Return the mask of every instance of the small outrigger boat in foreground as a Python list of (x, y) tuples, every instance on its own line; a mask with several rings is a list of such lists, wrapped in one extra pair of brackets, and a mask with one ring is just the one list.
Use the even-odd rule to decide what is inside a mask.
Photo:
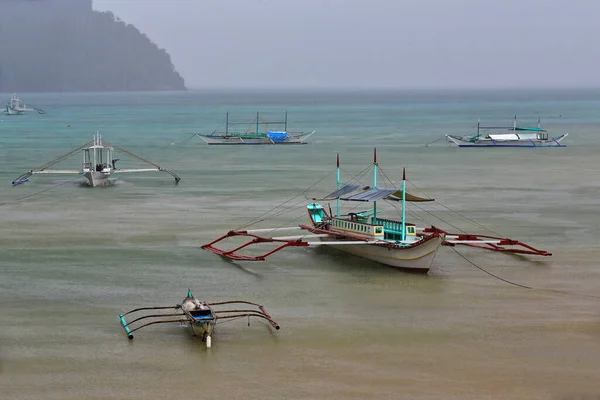
[[(21, 175), (12, 181), (12, 185), (18, 185), (29, 181), (29, 177), (38, 174), (70, 174), (74, 175), (79, 174), (86, 177), (91, 187), (104, 186), (110, 184), (109, 178), (116, 173), (151, 172), (165, 172), (173, 176), (176, 184), (180, 181), (180, 177), (174, 173), (156, 164), (142, 158), (124, 149), (113, 145), (103, 139), (99, 133), (96, 133), (93, 140), (62, 156), (36, 169), (31, 170)], [(53, 170), (48, 168), (74, 155), (79, 151), (83, 151), (83, 158), (81, 170)], [(120, 159), (114, 159), (113, 154), (114, 150), (131, 157), (137, 160), (152, 166), (151, 168), (140, 168), (136, 169), (126, 168), (117, 168), (116, 163)]]
[[(316, 132), (314, 131), (309, 133), (299, 132), (288, 132), (287, 128), (288, 122), (286, 111), (284, 121), (265, 121), (261, 120), (259, 111), (257, 112), (255, 120), (249, 123), (250, 127), (246, 132), (230, 131), (230, 125), (236, 126), (239, 125), (248, 125), (248, 122), (229, 122), (229, 112), (226, 116), (225, 131), (215, 131), (208, 135), (197, 135), (205, 142), (210, 145), (272, 145), (295, 144), (306, 144), (306, 139)], [(271, 130), (269, 125), (278, 125), (284, 129), (281, 130)], [(259, 131), (261, 126), (267, 126), (264, 132)]]
[[(516, 116), (512, 127), (492, 126), (481, 126), (478, 120), (476, 134), (472, 136), (464, 136), (446, 135), (448, 141), (455, 144), (459, 147), (566, 147), (561, 142), (568, 136), (568, 132), (555, 138), (549, 137), (547, 131), (541, 128), (539, 120), (537, 127), (521, 127), (517, 125)], [(508, 130), (512, 132), (508, 133), (491, 133), (483, 134), (481, 130), (491, 130), (496, 132), (499, 130)]]
[[(151, 325), (176, 323), (189, 325), (194, 336), (200, 336), (207, 348), (211, 348), (213, 333), (217, 324), (221, 322), (244, 318), (248, 319), (249, 326), (251, 317), (262, 319), (278, 331), (281, 327), (276, 323), (262, 305), (246, 301), (229, 301), (210, 303), (202, 302), (195, 298), (189, 289), (187, 295), (181, 304), (173, 306), (144, 307), (134, 309), (126, 313), (119, 315), (120, 322), (129, 339), (134, 339), (133, 332)], [(129, 322), (126, 321), (125, 316), (136, 313), (137, 318)], [(155, 310), (174, 310), (170, 313), (155, 313)], [(221, 308), (224, 306), (228, 307), (232, 305), (239, 308)]]
[[(373, 165), (373, 186), (365, 186), (357, 181), (344, 183), (340, 181), (339, 154), (337, 160), (337, 189), (329, 194), (320, 198), (312, 198), (321, 201), (336, 201), (336, 209), (335, 213), (318, 203), (313, 202), (308, 204), (307, 209), (311, 224), (301, 224), (295, 227), (284, 227), (247, 230), (243, 229), (232, 230), (215, 240), (201, 247), (206, 250), (229, 259), (244, 261), (261, 261), (273, 254), (287, 247), (307, 247), (328, 245), (342, 251), (389, 266), (408, 271), (427, 273), (441, 245), (453, 246), (462, 245), (502, 252), (548, 256), (552, 254), (515, 240), (501, 237), (463, 233), (452, 233), (435, 226), (421, 228), (406, 220), (406, 202), (431, 202), (432, 198), (415, 196), (406, 192), (406, 177), (403, 171), (402, 187), (379, 187), (377, 180), (378, 163), (375, 150)], [(377, 207), (377, 201), (386, 201), (392, 203), (401, 202), (401, 219), (382, 218)], [(340, 210), (340, 201), (357, 204), (371, 201), (372, 207), (367, 210), (351, 210), (343, 215)], [(275, 246), (272, 250), (255, 255), (239, 253), (250, 246), (260, 244), (270, 244)], [(220, 242), (234, 237), (245, 237), (248, 241), (240, 244), (229, 250), (222, 247)], [(269, 236), (280, 231), (305, 231), (297, 236)], [(269, 213), (265, 213), (261, 217), (262, 221)]]

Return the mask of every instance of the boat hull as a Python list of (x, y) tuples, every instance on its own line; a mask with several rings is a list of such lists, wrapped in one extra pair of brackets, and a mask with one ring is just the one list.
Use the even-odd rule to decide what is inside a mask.
[(249, 138), (244, 138), (237, 136), (231, 136), (227, 137), (223, 136), (206, 136), (200, 135), (203, 141), (210, 145), (293, 145), (308, 144), (304, 140), (311, 135), (306, 135), (289, 137), (285, 140), (277, 141), (272, 140), (267, 137)]
[(537, 147), (566, 147), (566, 145), (560, 142), (569, 134), (564, 134), (557, 138), (544, 140), (536, 139), (508, 140), (480, 139), (481, 140), (471, 141), (463, 140), (458, 137), (450, 135), (446, 135), (448, 139), (459, 147), (526, 147), (530, 148)]
[[(392, 267), (412, 272), (424, 273), (428, 272), (443, 241), (443, 236), (436, 236), (417, 245), (402, 247), (390, 247), (383, 245), (372, 244), (366, 245), (331, 245), (335, 249)], [(321, 241), (332, 240), (325, 238), (321, 238)]]
[(110, 173), (106, 173), (93, 171), (89, 171), (89, 172), (84, 173), (84, 175), (88, 180), (88, 182), (91, 187), (106, 186), (110, 184), (109, 178), (111, 175)]
[(24, 111), (16, 110), (8, 106), (5, 109), (5, 114), (8, 115), (23, 115), (24, 113)]
[(198, 336), (202, 338), (204, 338), (207, 336), (211, 335), (214, 328), (214, 325), (212, 321), (204, 321), (202, 322), (196, 322), (190, 323), (190, 325), (193, 335)]

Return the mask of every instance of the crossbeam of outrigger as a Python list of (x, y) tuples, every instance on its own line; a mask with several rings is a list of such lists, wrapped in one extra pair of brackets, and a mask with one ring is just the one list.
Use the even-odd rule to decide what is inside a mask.
[[(289, 247), (303, 247), (333, 245), (367, 245), (394, 246), (388, 241), (368, 239), (363, 236), (349, 233), (336, 233), (336, 236), (346, 240), (338, 240), (330, 233), (322, 233), (328, 231), (305, 225), (300, 225), (296, 227), (248, 230), (231, 230), (222, 236), (211, 242), (202, 246), (201, 248), (229, 259), (241, 261), (263, 261), (271, 255)], [(434, 226), (425, 228), (417, 228), (417, 232), (434, 233), (442, 234), (444, 238), (442, 245), (452, 247), (459, 245), (499, 252), (530, 255), (551, 256), (550, 252), (536, 248), (523, 242), (509, 238), (478, 234), (454, 233), (453, 233)], [(275, 242), (276, 247), (267, 252), (255, 256), (240, 254), (240, 251), (250, 246)], [(257, 235), (258, 233), (279, 231), (284, 230), (302, 230), (309, 231), (313, 234), (291, 236), (269, 237)], [(217, 246), (218, 243), (233, 237), (248, 237), (248, 241), (230, 250), (223, 249)], [(328, 237), (333, 240), (323, 241), (323, 239)], [(316, 238), (320, 241), (312, 241)]]
[[(506, 238), (486, 235), (459, 233), (451, 233), (437, 227), (423, 228), (423, 231), (431, 233), (433, 232), (444, 233), (445, 239), (441, 244), (447, 246), (463, 245), (471, 247), (494, 251), (518, 254), (525, 254), (546, 256), (550, 256), (553, 254), (545, 250), (538, 249), (532, 246), (517, 240)], [(507, 246), (516, 246), (514, 247), (505, 247)]]

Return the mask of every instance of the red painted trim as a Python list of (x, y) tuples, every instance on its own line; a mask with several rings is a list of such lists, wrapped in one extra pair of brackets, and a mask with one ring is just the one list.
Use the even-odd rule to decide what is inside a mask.
[[(460, 245), (489, 250), (501, 252), (547, 256), (552, 256), (550, 252), (536, 248), (520, 241), (507, 238), (486, 235), (457, 233), (451, 233), (439, 228), (432, 226), (423, 230), (426, 232), (435, 232), (442, 233), (446, 235), (450, 235), (457, 236), (457, 240), (466, 240), (475, 241), (489, 239), (494, 239), (500, 242), (496, 244), (490, 243), (450, 243), (445, 241), (441, 244), (448, 246)], [(514, 246), (512, 247), (503, 247), (505, 246)]]

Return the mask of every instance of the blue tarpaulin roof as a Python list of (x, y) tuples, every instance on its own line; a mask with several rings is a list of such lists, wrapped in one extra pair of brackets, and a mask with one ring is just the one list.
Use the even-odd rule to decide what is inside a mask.
[(346, 184), (335, 191), (327, 195), (320, 198), (315, 198), (312, 200), (318, 200), (335, 199), (339, 198), (343, 195), (353, 192), (357, 191), (358, 189), (362, 188), (362, 185), (358, 184)]
[(341, 198), (341, 200), (352, 201), (376, 201), (388, 197), (399, 190), (396, 188), (387, 188), (383, 189), (375, 187), (376, 188), (371, 188), (360, 193), (355, 194), (348, 197)]

